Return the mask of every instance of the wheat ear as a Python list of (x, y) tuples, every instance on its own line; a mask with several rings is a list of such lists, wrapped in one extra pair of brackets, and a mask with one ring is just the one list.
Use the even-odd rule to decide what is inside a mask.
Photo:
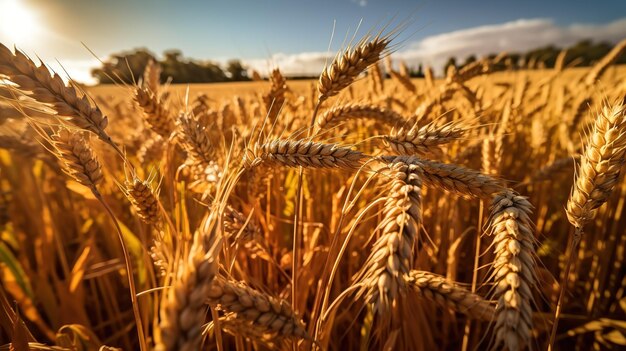
[(512, 191), (508, 190), (495, 196), (492, 203), (489, 227), (489, 234), (493, 236), (495, 252), (492, 275), (495, 283), (494, 296), (497, 300), (495, 320), (495, 347), (503, 346), (510, 351), (520, 350), (529, 344), (531, 338), (532, 322), (532, 308), (533, 300), (532, 289), (535, 284), (535, 255), (533, 229), (533, 225), (530, 218), (532, 207), (525, 197), (520, 196)]
[(75, 132), (63, 127), (50, 137), (52, 145), (56, 151), (55, 154), (62, 163), (64, 171), (72, 178), (76, 181), (86, 186), (96, 194), (99, 194), (96, 185), (102, 181), (103, 175), (100, 164), (90, 146), (80, 133)]
[(160, 93), (159, 92), (160, 82), (160, 78), (162, 71), (160, 64), (154, 60), (151, 59), (146, 66), (144, 70), (144, 76), (143, 74), (144, 84), (148, 90), (156, 94)]
[(160, 217), (160, 213), (158, 200), (148, 181), (143, 181), (135, 177), (132, 181), (128, 181), (126, 182), (124, 191), (131, 202), (135, 211), (142, 221), (149, 224), (155, 224), (159, 222)]
[(597, 117), (587, 140), (573, 188), (567, 204), (566, 211), (570, 223), (577, 228), (581, 228), (595, 216), (595, 210), (607, 201), (618, 179), (621, 168), (625, 161), (626, 139), (626, 115), (623, 105), (619, 103), (612, 106), (604, 106), (601, 112)]
[(440, 152), (439, 146), (461, 138), (467, 131), (460, 122), (450, 122), (443, 125), (439, 126), (434, 122), (429, 123), (421, 128), (417, 122), (410, 128), (406, 128), (402, 127), (396, 130), (392, 130), (391, 135), (385, 136), (384, 139), (393, 150), (398, 153), (404, 155), (409, 155), (422, 154), (420, 155), (436, 154)]
[(335, 144), (327, 144), (314, 142), (303, 140), (291, 140), (275, 139), (267, 142), (261, 145), (256, 145), (253, 150), (249, 150), (244, 157), (244, 163), (247, 168), (256, 167), (262, 163), (267, 164), (277, 164), (289, 167), (324, 168), (358, 169), (366, 158), (366, 156), (360, 152), (347, 147), (342, 147)]
[(399, 73), (392, 69), (388, 71), (392, 78), (398, 82), (410, 93), (415, 93), (416, 89), (415, 85), (411, 82), (410, 76)]
[(269, 121), (274, 121), (281, 109), (285, 101), (285, 95), (288, 89), (285, 79), (278, 68), (273, 69), (269, 77), (271, 85), (271, 89), (267, 94), (263, 96), (263, 100), (265, 104), (267, 111), (267, 117)]
[(267, 332), (277, 332), (282, 337), (286, 337), (310, 339), (304, 324), (286, 301), (277, 299), (251, 288), (243, 283), (230, 280), (221, 277), (217, 277), (211, 285), (206, 297), (208, 303), (227, 313), (235, 313), (237, 319), (247, 321), (255, 325), (255, 327), (267, 330)]
[(470, 318), (493, 322), (495, 314), (495, 308), (490, 302), (477, 295), (438, 275), (425, 271), (420, 271), (412, 270), (406, 278), (406, 282), (412, 290), (416, 291), (419, 296), (434, 302), (453, 311), (459, 312), (466, 315)]
[(375, 243), (358, 280), (364, 282), (366, 302), (373, 304), (375, 310), (382, 316), (387, 315), (398, 298), (399, 294), (403, 293), (406, 287), (404, 276), (408, 274), (412, 265), (413, 248), (418, 238), (418, 232), (422, 222), (421, 211), (421, 171), (418, 165), (405, 163), (401, 158), (390, 161), (385, 172), (390, 177), (389, 194), (386, 199), (383, 212), (383, 219), (379, 226), (382, 230), (382, 235)]
[(93, 106), (86, 95), (79, 96), (74, 86), (66, 86), (58, 74), (51, 75), (47, 67), (42, 63), (38, 66), (22, 52), (16, 50), (14, 55), (6, 46), (0, 44), (0, 74), (4, 74), (22, 90), (34, 99), (42, 103), (48, 104), (59, 116), (67, 118), (71, 123), (79, 128), (92, 132), (104, 141), (115, 147), (110, 137), (105, 131), (108, 124), (108, 119), (97, 106)]
[(426, 87), (430, 89), (431, 89), (435, 87), (434, 79), (434, 75), (433, 70), (431, 66), (426, 66), (424, 73), (425, 75), (425, 79)]
[(321, 129), (343, 122), (350, 119), (361, 118), (371, 119), (386, 125), (393, 126), (402, 126), (405, 122), (404, 117), (395, 111), (367, 104), (348, 103), (347, 104), (334, 107), (324, 112), (317, 120), (317, 126)]
[(248, 221), (244, 214), (229, 206), (225, 209), (224, 218), (224, 230), (226, 237), (230, 244), (234, 243), (241, 244), (252, 254), (269, 260), (272, 256), (269, 254), (268, 245), (259, 227), (252, 221)]
[(145, 88), (137, 87), (135, 90), (134, 99), (141, 109), (142, 109), (145, 120), (151, 127), (154, 131), (166, 139), (169, 137), (174, 128), (174, 124), (169, 115), (169, 112), (165, 106), (163, 100), (158, 97), (155, 93)]
[(389, 162), (395, 160), (402, 160), (407, 163), (417, 165), (422, 169), (424, 185), (436, 187), (467, 197), (488, 198), (494, 194), (505, 190), (506, 188), (503, 182), (498, 179), (484, 174), (475, 170), (452, 164), (447, 164), (419, 158), (412, 156), (382, 156), (381, 159), (385, 162)]
[(205, 167), (213, 162), (214, 158), (214, 150), (209, 139), (208, 132), (208, 127), (204, 125), (199, 119), (187, 113), (181, 113), (178, 122), (181, 132), (181, 139), (183, 146), (191, 157), (192, 161), (199, 162)]
[(379, 34), (376, 37), (366, 36), (357, 43), (354, 48), (350, 47), (346, 48), (343, 53), (337, 55), (331, 64), (325, 68), (320, 76), (318, 84), (318, 90), (319, 94), (318, 101), (321, 102), (337, 94), (352, 83), (367, 67), (378, 62), (385, 53), (385, 50), (390, 42), (390, 37)]
[[(171, 285), (164, 293), (160, 302), (159, 319), (155, 349), (159, 351), (181, 350), (190, 351), (200, 350), (202, 339), (202, 331), (208, 309), (206, 306), (207, 298), (218, 272), (217, 256), (222, 246), (221, 236), (220, 217), (223, 210), (220, 200), (215, 200), (198, 230), (193, 234), (193, 241), (186, 255), (179, 258), (169, 270), (173, 273)], [(220, 191), (215, 198), (220, 199), (225, 194)]]
[[(272, 350), (282, 349), (281, 348), (287, 340), (278, 333), (274, 332), (270, 332), (265, 328), (254, 324), (248, 321), (237, 318), (237, 313), (230, 313), (221, 318), (219, 322), (222, 329), (233, 336), (239, 337), (243, 337), (254, 343), (260, 343), (268, 348)], [(214, 328), (214, 323), (210, 326)]]
[(553, 176), (569, 168), (573, 169), (575, 164), (580, 161), (580, 156), (572, 156), (574, 157), (569, 156), (558, 159), (551, 163), (541, 168), (534, 173), (530, 178), (529, 182), (540, 182), (544, 181), (551, 180)]

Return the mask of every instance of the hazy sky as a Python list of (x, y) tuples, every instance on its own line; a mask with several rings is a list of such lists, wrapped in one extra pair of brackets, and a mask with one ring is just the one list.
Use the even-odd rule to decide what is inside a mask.
[(82, 45), (81, 41), (103, 59), (112, 53), (144, 46), (159, 56), (166, 49), (179, 48), (185, 56), (222, 62), (230, 58), (239, 58), (249, 65), (262, 71), (271, 65), (279, 66), (288, 73), (317, 73), (324, 59), (335, 21), (336, 25), (333, 49), (340, 47), (347, 33), (353, 33), (362, 18), (361, 34), (372, 28), (380, 28), (395, 17), (394, 24), (409, 18), (409, 25), (398, 38), (399, 48), (395, 56), (407, 59), (409, 63), (424, 62), (437, 67), (447, 56), (455, 55), (461, 58), (471, 53), (483, 54), (505, 50), (523, 50), (551, 43), (567, 45), (584, 38), (614, 41), (626, 38), (626, 0), (583, 1), (513, 0), (443, 0), (408, 1), (394, 0), (253, 0), (209, 1), (131, 0), (82, 1), (78, 0), (0, 0), (0, 42), (6, 45), (16, 45), (30, 54), (36, 54), (52, 64), (57, 58), (77, 80), (87, 80), (89, 68), (98, 63)]

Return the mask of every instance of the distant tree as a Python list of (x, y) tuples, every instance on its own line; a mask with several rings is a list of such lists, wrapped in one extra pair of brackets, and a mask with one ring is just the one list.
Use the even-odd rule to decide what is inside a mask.
[(113, 54), (109, 60), (104, 62), (103, 67), (101, 68), (92, 69), (91, 74), (102, 84), (107, 84), (121, 81), (129, 84), (141, 77), (146, 66), (150, 60), (155, 60), (154, 55), (145, 48), (140, 48), (132, 51)]
[[(162, 69), (161, 80), (171, 79), (173, 83), (193, 83), (222, 82), (228, 80), (224, 71), (216, 64), (210, 61), (204, 62), (186, 59), (180, 50), (168, 50), (163, 53), (163, 60), (157, 61), (161, 66)], [(105, 62), (102, 68), (92, 70), (92, 75), (97, 78), (100, 84), (105, 84), (117, 82), (121, 79), (123, 83), (132, 83), (137, 80), (142, 74), (148, 62), (152, 59), (156, 60), (153, 54), (144, 49), (137, 49), (133, 51), (113, 54), (110, 59)]]
[[(595, 44), (588, 40), (583, 40), (569, 48), (568, 58), (566, 61), (567, 64), (574, 60), (578, 60), (580, 66), (587, 66), (593, 64), (607, 54), (612, 49), (613, 45), (603, 42)], [(626, 63), (626, 55), (622, 55), (615, 63)]]
[(251, 79), (247, 76), (247, 71), (246, 69), (239, 60), (231, 60), (227, 62), (226, 71), (228, 74), (231, 81), (246, 81)]
[(444, 74), (448, 75), (451, 70), (456, 70), (457, 68), (456, 58), (454, 57), (450, 57), (446, 62), (444, 66)]
[(535, 49), (528, 52), (525, 55), (527, 62), (533, 59), (537, 62), (542, 62), (546, 68), (553, 68), (555, 64), (557, 57), (561, 50), (552, 45), (544, 47)]
[(422, 78), (425, 76), (423, 71), (423, 67), (422, 63), (420, 63), (417, 70), (411, 69), (410, 72), (410, 76), (414, 78)]
[(472, 63), (477, 61), (477, 59), (475, 55), (471, 55), (467, 57), (464, 62), (460, 67), (458, 67), (459, 69), (468, 65)]

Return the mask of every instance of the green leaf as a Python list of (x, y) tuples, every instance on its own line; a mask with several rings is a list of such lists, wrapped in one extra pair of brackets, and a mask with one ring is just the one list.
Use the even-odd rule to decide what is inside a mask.
[(22, 268), (21, 265), (17, 259), (6, 245), (4, 242), (0, 242), (0, 262), (5, 264), (14, 277), (16, 281), (24, 293), (33, 301), (34, 297), (30, 283), (26, 274)]
[(144, 261), (144, 249), (141, 242), (133, 232), (126, 226), (120, 221), (118, 221), (122, 234), (125, 243), (130, 255), (134, 257), (136, 265), (133, 267), (138, 277), (138, 282), (140, 286), (145, 283), (147, 278), (145, 262)]

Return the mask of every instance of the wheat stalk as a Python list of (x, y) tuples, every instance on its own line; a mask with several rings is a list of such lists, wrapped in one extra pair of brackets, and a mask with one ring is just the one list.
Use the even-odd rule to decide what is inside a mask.
[(601, 113), (597, 116), (584, 148), (577, 174), (566, 207), (566, 213), (569, 221), (575, 228), (574, 234), (571, 238), (569, 246), (569, 253), (563, 277), (566, 281), (562, 286), (557, 302), (553, 324), (548, 345), (551, 351), (556, 337), (557, 328), (570, 270), (573, 255), (577, 249), (583, 235), (583, 227), (595, 217), (597, 209), (607, 201), (613, 190), (618, 180), (621, 168), (625, 162), (626, 138), (626, 116), (622, 100), (610, 105), (603, 106)]

